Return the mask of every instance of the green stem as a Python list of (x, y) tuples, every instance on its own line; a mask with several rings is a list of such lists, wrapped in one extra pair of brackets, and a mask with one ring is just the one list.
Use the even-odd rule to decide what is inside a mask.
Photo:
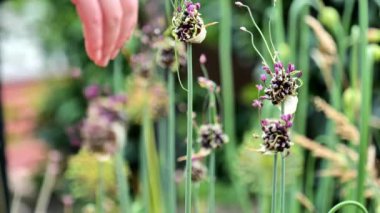
[(97, 208), (99, 213), (103, 213), (104, 211), (103, 203), (105, 198), (105, 191), (104, 180), (104, 176), (103, 172), (104, 162), (101, 160), (99, 160), (98, 163), (98, 203)]
[(286, 192), (285, 185), (285, 171), (286, 167), (285, 160), (285, 156), (281, 156), (282, 161), (281, 166), (281, 212), (284, 213), (285, 211), (285, 190)]
[[(332, 83), (331, 90), (329, 98), (332, 105), (336, 110), (340, 111), (342, 107), (342, 84), (344, 77), (344, 67), (346, 47), (346, 36), (343, 28), (341, 24), (340, 24), (334, 28), (330, 29), (334, 36), (337, 43), (338, 53), (338, 59), (334, 67), (334, 82)], [(330, 189), (334, 187), (335, 183), (334, 179), (330, 177), (326, 177), (321, 180), (320, 188), (318, 186), (317, 199), (317, 203), (320, 208), (319, 210), (325, 213), (330, 206), (331, 206), (334, 194), (334, 191)], [(329, 137), (326, 141), (326, 146), (332, 149), (335, 149), (335, 146), (339, 141), (335, 133), (336, 125), (330, 120), (328, 120), (327, 125), (327, 132)], [(322, 169), (328, 169), (330, 163), (326, 161), (322, 161)]]
[(186, 166), (186, 177), (185, 200), (185, 212), (187, 213), (191, 213), (191, 198), (192, 200), (191, 192), (191, 188), (192, 182), (191, 178), (192, 166), (192, 155), (193, 133), (193, 120), (192, 116), (193, 110), (193, 79), (192, 56), (192, 46), (191, 44), (187, 44), (187, 61), (188, 83), (187, 90), (188, 88), (187, 105), (187, 143)]
[(273, 171), (272, 186), (272, 196), (271, 209), (271, 213), (275, 213), (277, 212), (276, 203), (276, 196), (277, 180), (277, 162), (278, 154), (276, 153), (275, 152), (274, 157)]
[(337, 211), (345, 206), (351, 205), (354, 206), (358, 207), (363, 213), (368, 213), (367, 209), (360, 203), (356, 201), (344, 201), (340, 203), (339, 203), (336, 205), (331, 209), (330, 209), (328, 213), (332, 213), (337, 212)]
[(276, 1), (276, 5), (274, 8), (276, 14), (275, 17), (275, 31), (276, 45), (277, 47), (281, 44), (285, 43), (285, 32), (283, 20), (283, 4), (282, 0), (278, 0)]
[(167, 20), (167, 25), (170, 26), (171, 22), (171, 0), (165, 0), (165, 12)]
[(157, 150), (155, 145), (152, 119), (151, 119), (149, 111), (148, 111), (147, 106), (145, 112), (143, 116), (143, 129), (145, 149), (147, 166), (148, 172), (147, 171), (148, 177), (147, 175), (149, 186), (150, 195), (151, 203), (151, 207), (150, 212), (154, 213), (158, 213), (162, 212), (161, 204), (161, 200), (160, 177), (158, 161)]
[(144, 135), (144, 131), (141, 131), (140, 138), (140, 145), (139, 150), (140, 148), (140, 161), (139, 159), (140, 165), (140, 173), (142, 184), (142, 196), (144, 208), (144, 212), (146, 213), (151, 212), (151, 202), (149, 188), (148, 175), (147, 160), (145, 148)]
[[(210, 213), (214, 213), (215, 211), (215, 183), (216, 179), (215, 174), (215, 151), (212, 151), (212, 152), (209, 157), (209, 200), (208, 212)], [(217, 122), (217, 109), (216, 104), (215, 95), (214, 91), (209, 91), (209, 97), (210, 95), (209, 104), (209, 121), (210, 125), (212, 123), (216, 124)]]
[(160, 117), (158, 123), (158, 140), (159, 156), (160, 168), (161, 182), (164, 194), (162, 196), (166, 207), (170, 206), (169, 205), (169, 199), (168, 194), (170, 193), (166, 190), (168, 190), (168, 186), (170, 179), (168, 175), (169, 175), (168, 160), (168, 138), (167, 119), (164, 117)]
[(342, 19), (343, 25), (345, 32), (348, 32), (349, 30), (351, 19), (354, 7), (355, 1), (356, 0), (345, 0), (344, 10), (343, 14), (343, 18)]
[(357, 186), (357, 201), (364, 203), (364, 195), (366, 174), (367, 152), (370, 132), (368, 124), (371, 112), (372, 81), (372, 69), (368, 69), (368, 63), (367, 59), (369, 55), (371, 62), (373, 57), (367, 53), (367, 49), (368, 43), (367, 39), (368, 23), (368, 0), (359, 0), (359, 14), (360, 36), (359, 46), (360, 56), (360, 64), (362, 73), (361, 80), (361, 88), (362, 98), (361, 102), (360, 125), (360, 132), (359, 161), (357, 175), (358, 173)]
[(309, 69), (309, 36), (310, 32), (307, 25), (303, 20), (309, 13), (309, 8), (306, 3), (301, 12), (301, 17), (300, 15), (301, 20), (300, 25), (300, 38), (299, 57), (299, 61), (298, 61), (300, 69), (304, 71), (302, 79), (303, 81), (303, 87), (300, 91), (299, 98), (299, 102), (297, 112), (297, 130), (300, 134), (304, 134), (306, 130), (307, 126), (307, 110), (309, 98), (309, 78), (310, 74)]
[(226, 144), (225, 149), (225, 162), (228, 168), (229, 176), (234, 180), (233, 183), (237, 196), (238, 194), (242, 212), (246, 213), (251, 212), (250, 207), (249, 195), (247, 189), (242, 185), (241, 181), (234, 168), (236, 160), (235, 161), (236, 151), (236, 138), (235, 121), (234, 90), (232, 70), (232, 47), (231, 43), (232, 29), (232, 23), (231, 0), (220, 0), (220, 11), (221, 17), (220, 21), (219, 46), (219, 57), (221, 72), (221, 79), (223, 106), (223, 125), (225, 128), (227, 134), (230, 138), (230, 143)]
[[(286, 157), (282, 152), (281, 159), (281, 201), (280, 199), (281, 205), (281, 212), (284, 213), (285, 211), (285, 168), (286, 170), (285, 157)], [(285, 114), (284, 113), (284, 103), (282, 103), (281, 106), (281, 115)]]
[[(358, 61), (359, 55), (358, 49), (359, 39), (359, 35), (360, 31), (358, 26), (353, 26), (352, 29), (351, 33), (352, 49), (351, 54), (350, 73), (350, 88), (355, 91), (360, 88), (358, 88), (358, 71), (359, 65)], [(355, 120), (355, 108), (353, 107), (349, 107), (350, 111), (347, 112), (348, 116), (348, 117), (353, 124)]]
[(214, 213), (215, 211), (215, 173), (215, 153), (214, 151), (210, 154), (209, 159), (209, 197), (208, 204), (209, 202), (208, 211), (210, 213)]
[(310, 151), (307, 158), (307, 164), (306, 162), (307, 168), (307, 172), (310, 172), (307, 174), (306, 175), (305, 192), (307, 197), (312, 201), (314, 200), (314, 181), (315, 171), (314, 171), (316, 159), (312, 154)]
[(169, 130), (168, 139), (168, 157), (169, 181), (168, 185), (169, 199), (169, 208), (168, 206), (169, 211), (173, 213), (177, 212), (176, 204), (176, 200), (175, 177), (175, 86), (174, 75), (175, 74), (170, 71), (168, 71), (168, 82), (169, 104), (168, 127)]
[(117, 178), (118, 192), (120, 208), (123, 212), (127, 212), (130, 207), (130, 203), (129, 188), (126, 171), (124, 162), (123, 153), (124, 147), (126, 144), (124, 146), (120, 147), (115, 156), (115, 169)]
[[(123, 141), (118, 141), (118, 145), (120, 146), (115, 155), (115, 169), (117, 180), (117, 185), (120, 207), (123, 212), (127, 212), (130, 206), (129, 187), (125, 167), (124, 156), (123, 158), (124, 149), (127, 144), (127, 139), (128, 138), (124, 137), (119, 139)], [(120, 55), (114, 60), (113, 75), (113, 79), (114, 93), (123, 93), (123, 86), (124, 80), (122, 70), (122, 59)], [(127, 135), (127, 131), (125, 130), (124, 134)]]

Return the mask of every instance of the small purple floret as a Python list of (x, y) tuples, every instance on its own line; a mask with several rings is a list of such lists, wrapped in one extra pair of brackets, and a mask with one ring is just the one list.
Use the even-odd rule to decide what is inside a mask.
[(295, 68), (294, 64), (288, 64), (287, 73), (290, 73), (294, 71), (295, 69)]
[(261, 74), (260, 78), (261, 80), (261, 81), (265, 82), (267, 80), (267, 76), (265, 74)]
[(271, 72), (270, 68), (267, 66), (263, 66), (262, 69), (268, 74), (272, 73)]
[(260, 101), (256, 99), (256, 100), (253, 101), (252, 106), (255, 108), (261, 109), (263, 105), (264, 104)]
[(274, 64), (275, 69), (276, 68), (283, 69), (283, 65), (282, 62), (278, 62)]
[(99, 96), (101, 91), (100, 86), (98, 85), (90, 85), (85, 88), (84, 93), (85, 96), (88, 100), (93, 99)]
[(201, 6), (202, 5), (198, 2), (199, 3), (195, 3), (196, 9), (199, 10)]
[(261, 126), (267, 126), (269, 123), (270, 122), (266, 119), (262, 119), (264, 120), (261, 120)]

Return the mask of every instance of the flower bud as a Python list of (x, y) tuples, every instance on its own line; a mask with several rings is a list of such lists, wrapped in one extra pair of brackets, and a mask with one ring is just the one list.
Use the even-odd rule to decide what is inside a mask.
[(244, 6), (240, 1), (236, 1), (235, 4), (235, 5), (240, 7)]
[(248, 31), (246, 27), (242, 26), (241, 28), (240, 26), (240, 30), (248, 32), (246, 31)]
[(206, 55), (205, 54), (201, 54), (199, 60), (201, 64), (205, 64), (207, 61)]
[(320, 14), (319, 18), (322, 24), (326, 26), (331, 30), (335, 28), (340, 25), (341, 25), (340, 18), (339, 14), (335, 8), (331, 7), (323, 7), (320, 13)]
[(99, 96), (101, 92), (100, 86), (98, 85), (91, 85), (87, 86), (84, 90), (84, 94), (86, 98), (86, 99), (90, 100), (95, 98)]
[(265, 82), (267, 80), (267, 76), (265, 74), (261, 74), (260, 79), (261, 81)]

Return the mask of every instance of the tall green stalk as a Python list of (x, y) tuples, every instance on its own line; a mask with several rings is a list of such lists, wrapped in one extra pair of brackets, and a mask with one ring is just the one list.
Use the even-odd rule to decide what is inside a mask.
[(192, 56), (192, 46), (189, 42), (187, 45), (187, 78), (188, 83), (187, 88), (188, 92), (187, 101), (187, 143), (186, 166), (186, 177), (185, 200), (185, 212), (187, 213), (191, 213), (191, 198), (192, 200), (191, 192), (191, 188), (192, 182), (191, 178), (192, 166), (192, 155), (193, 133), (193, 120), (192, 116), (193, 112), (193, 79)]
[[(340, 20), (336, 20), (336, 26), (331, 26), (326, 23), (333, 35), (337, 44), (338, 52), (338, 59), (335, 64), (334, 69), (334, 79), (329, 96), (330, 101), (332, 105), (336, 110), (340, 111), (342, 107), (342, 84), (344, 76), (344, 66), (346, 49), (346, 35)], [(320, 186), (317, 193), (317, 203), (320, 208), (319, 210), (323, 212), (327, 211), (331, 206), (334, 194), (334, 190), (331, 190), (335, 183), (334, 179), (330, 177), (322, 178)], [(339, 140), (336, 135), (335, 130), (335, 126), (334, 121), (328, 120), (327, 125), (327, 129), (328, 139), (325, 141), (327, 146), (332, 149), (335, 149), (335, 146)], [(322, 169), (325, 169), (329, 167), (329, 162), (323, 160), (322, 165)]]
[(223, 112), (224, 126), (227, 134), (230, 138), (230, 143), (226, 144), (225, 153), (225, 161), (236, 192), (240, 199), (239, 200), (241, 205), (242, 211), (246, 213), (251, 212), (248, 191), (243, 186), (239, 177), (234, 169), (236, 148), (236, 141), (235, 118), (234, 114), (235, 112), (234, 102), (235, 104), (232, 68), (232, 47), (231, 43), (232, 31), (232, 27), (231, 20), (232, 22), (231, 1), (229, 0), (220, 0), (220, 11), (221, 17), (220, 21), (219, 54), (219, 60), (221, 71), (221, 81), (223, 105)]
[(285, 184), (285, 174), (286, 166), (285, 155), (282, 155), (281, 158), (281, 201), (280, 199), (281, 205), (281, 212), (284, 213), (285, 213), (285, 191), (286, 193)]
[[(286, 157), (282, 152), (281, 157), (281, 201), (280, 199), (281, 205), (281, 212), (284, 213), (285, 211), (285, 178), (285, 172), (286, 168), (285, 157)], [(281, 115), (284, 115), (284, 103), (282, 103), (281, 106)]]
[[(298, 63), (301, 70), (303, 70), (303, 78), (302, 76), (303, 84), (303, 88), (299, 94), (299, 101), (297, 109), (296, 121), (296, 130), (301, 134), (306, 134), (307, 125), (309, 98), (309, 83), (310, 79), (309, 60), (309, 42), (310, 30), (304, 20), (307, 15), (309, 15), (310, 10), (308, 5), (305, 4), (301, 11), (300, 28), (300, 38), (299, 57), (299, 61)], [(307, 165), (305, 173), (306, 173), (306, 177), (305, 192), (309, 199), (313, 201), (314, 194), (313, 189), (315, 169), (315, 157), (309, 153), (306, 163)]]
[(170, 71), (168, 71), (168, 83), (169, 103), (168, 126), (168, 161), (167, 159), (168, 167), (169, 179), (168, 188), (168, 192), (169, 202), (168, 211), (172, 213), (176, 213), (177, 211), (176, 204), (176, 200), (175, 177), (175, 123), (175, 86), (174, 75), (175, 74)]
[[(215, 211), (215, 183), (216, 179), (215, 172), (215, 151), (212, 151), (212, 152), (209, 157), (209, 193), (208, 212), (210, 213), (214, 213)], [(217, 123), (217, 110), (214, 91), (210, 91), (209, 94), (210, 98), (209, 105), (209, 123)]]
[(345, 32), (348, 32), (349, 30), (351, 19), (354, 7), (355, 1), (356, 0), (345, 0), (343, 16), (342, 20), (343, 24), (343, 25)]
[[(162, 195), (164, 205), (167, 209), (166, 210), (166, 211), (170, 211), (168, 210), (170, 203), (168, 185), (169, 185), (171, 180), (169, 172), (168, 155), (168, 145), (169, 147), (168, 138), (168, 118), (166, 117), (160, 117), (158, 120), (157, 124), (158, 134), (158, 147), (160, 171), (161, 184), (163, 192)], [(157, 77), (163, 82), (166, 83), (165, 74), (167, 72), (171, 72), (165, 69), (158, 69), (159, 72)]]
[(130, 207), (129, 187), (125, 168), (123, 154), (123, 149), (119, 149), (121, 150), (118, 150), (115, 157), (116, 173), (117, 181), (117, 185), (119, 200), (120, 208), (123, 212), (127, 212)]
[(141, 131), (140, 136), (140, 148), (139, 146), (140, 152), (140, 160), (139, 158), (140, 166), (140, 174), (142, 185), (142, 197), (144, 209), (143, 213), (150, 213), (151, 211), (151, 202), (148, 177), (147, 157), (144, 139), (144, 131)]
[[(117, 185), (119, 200), (120, 208), (123, 212), (127, 212), (130, 207), (129, 185), (128, 183), (127, 176), (125, 170), (124, 155), (123, 157), (124, 151), (125, 146), (126, 148), (127, 140), (127, 131), (125, 130), (126, 137), (120, 139), (125, 141), (118, 141), (118, 145), (120, 146), (115, 154), (115, 169), (117, 181)], [(113, 79), (114, 93), (122, 93), (123, 91), (124, 77), (122, 73), (122, 59), (119, 55), (114, 61), (113, 74)]]
[(208, 211), (210, 213), (214, 213), (215, 211), (215, 173), (215, 153), (214, 151), (210, 154), (209, 159), (209, 190)]
[(150, 116), (150, 112), (146, 109), (143, 118), (143, 133), (146, 162), (147, 164), (147, 177), (149, 185), (150, 205), (150, 212), (155, 213), (159, 213), (163, 211), (161, 198), (160, 179), (158, 161), (157, 151), (154, 139), (153, 122)]
[(276, 198), (277, 178), (277, 163), (278, 153), (275, 153), (274, 156), (273, 170), (272, 187), (272, 196), (271, 209), (271, 213), (276, 213), (277, 211), (276, 204)]
[(277, 0), (274, 8), (276, 11), (276, 29), (277, 45), (279, 45), (283, 43), (285, 43), (285, 31), (284, 24), (283, 19), (284, 21), (283, 10), (283, 1), (281, 0)]
[[(310, 76), (309, 63), (309, 42), (310, 30), (305, 22), (305, 18), (309, 13), (310, 1), (306, 0), (294, 0), (291, 5), (289, 15), (289, 28), (288, 35), (291, 54), (290, 62), (298, 65), (303, 72), (302, 81), (303, 79), (303, 89), (299, 91), (299, 100), (295, 120), (294, 129), (300, 134), (305, 134), (307, 127), (307, 112), (309, 101), (309, 80)], [(313, 200), (313, 186), (315, 163), (314, 164), (315, 158), (311, 155), (309, 155), (305, 162), (306, 165), (304, 173), (306, 177), (305, 189), (306, 195), (310, 200)], [(294, 200), (296, 195), (302, 188), (302, 181), (296, 181), (295, 185), (291, 187), (291, 195)], [(289, 207), (289, 212), (296, 213), (300, 211), (300, 206), (298, 202), (292, 202)]]
[[(361, 102), (360, 125), (360, 135), (359, 156), (359, 160), (357, 174), (358, 174), (357, 185), (357, 194), (356, 198), (360, 203), (364, 204), (365, 199), (364, 195), (365, 187), (365, 182), (367, 174), (366, 166), (367, 160), (367, 155), (368, 147), (370, 136), (370, 131), (369, 124), (371, 113), (372, 84), (373, 68), (372, 70), (373, 58), (372, 54), (368, 54), (367, 50), (368, 44), (367, 38), (368, 24), (368, 0), (360, 0), (359, 3), (359, 20), (360, 34), (359, 47), (360, 59), (361, 81), (361, 92), (362, 98)], [(369, 63), (371, 66), (369, 67)]]
[[(358, 89), (358, 77), (359, 59), (358, 61), (359, 55), (359, 37), (360, 31), (359, 27), (355, 25), (355, 26), (352, 27), (351, 34), (352, 49), (351, 53), (350, 66), (350, 85), (351, 89), (355, 91)], [(347, 115), (351, 122), (355, 124), (355, 108), (351, 106), (348, 110)]]

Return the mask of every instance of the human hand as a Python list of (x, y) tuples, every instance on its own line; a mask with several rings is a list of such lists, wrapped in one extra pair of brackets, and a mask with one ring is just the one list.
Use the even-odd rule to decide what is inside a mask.
[(83, 25), (83, 31), (86, 51), (90, 59), (99, 66), (106, 67), (110, 60), (115, 58), (123, 46), (124, 42), (129, 39), (137, 22), (138, 8), (138, 0), (72, 0), (73, 4), (75, 4), (77, 12)]

